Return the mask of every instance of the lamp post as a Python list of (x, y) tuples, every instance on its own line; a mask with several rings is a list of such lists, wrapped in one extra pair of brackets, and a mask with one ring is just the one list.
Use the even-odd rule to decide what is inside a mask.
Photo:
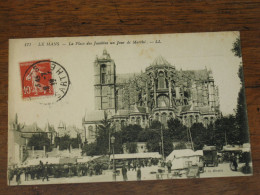
[(164, 147), (163, 134), (163, 126), (161, 123), (161, 139), (162, 147), (162, 151), (163, 161), (164, 159)]
[(163, 143), (159, 142), (160, 152), (158, 153), (162, 154), (162, 150), (161, 149), (162, 144)]
[(113, 135), (111, 138), (111, 143), (113, 147), (113, 180), (116, 181), (116, 176), (115, 163), (114, 150), (115, 137)]

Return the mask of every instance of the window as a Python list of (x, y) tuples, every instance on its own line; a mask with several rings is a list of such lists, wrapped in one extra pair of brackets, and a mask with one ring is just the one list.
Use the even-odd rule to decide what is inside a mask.
[(158, 82), (158, 88), (165, 88), (164, 74), (165, 73), (161, 72), (159, 73)]
[(204, 120), (204, 124), (207, 128), (208, 125), (208, 121), (209, 122), (207, 117), (205, 117)]
[(210, 124), (213, 124), (214, 122), (214, 118), (212, 116), (210, 119)]
[(106, 82), (106, 65), (104, 64), (102, 65), (101, 66), (101, 84), (105, 84)]
[(132, 117), (131, 120), (131, 124), (135, 124), (135, 117)]
[(137, 124), (140, 125), (141, 123), (141, 118), (139, 116), (137, 119)]
[(199, 117), (200, 116), (196, 115), (196, 123), (200, 122), (199, 121)]
[(125, 121), (123, 119), (121, 122), (121, 127), (122, 129), (125, 125)]
[(119, 131), (120, 129), (120, 124), (118, 120), (116, 120), (115, 127), (116, 127), (116, 131)]
[(193, 117), (194, 116), (190, 115), (190, 127), (193, 123)]
[(158, 104), (158, 107), (169, 107), (169, 98), (167, 96), (163, 95), (162, 95), (160, 96), (159, 96), (157, 100)]
[(92, 125), (91, 124), (88, 128), (89, 132), (89, 137), (91, 138), (95, 137), (95, 134), (94, 129)]
[(155, 118), (155, 120), (159, 121), (159, 115), (160, 114), (156, 113)]
[(165, 126), (167, 125), (167, 114), (165, 113), (162, 114), (162, 119), (161, 123)]

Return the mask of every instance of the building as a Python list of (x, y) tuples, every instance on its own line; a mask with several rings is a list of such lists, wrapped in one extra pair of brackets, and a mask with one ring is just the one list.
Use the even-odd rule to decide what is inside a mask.
[(28, 125), (19, 123), (18, 120), (18, 116), (16, 113), (14, 121), (12, 119), (9, 125), (10, 125), (8, 132), (8, 164), (11, 165), (16, 165), (20, 164), (26, 160), (28, 158), (35, 156), (40, 153), (41, 154), (45, 154), (45, 152), (44, 148), (39, 150), (35, 150), (34, 146), (30, 147), (29, 148), (28, 144), (31, 138), (35, 135), (45, 135), (49, 138), (50, 142), (50, 144), (54, 144), (54, 140), (56, 136), (56, 132), (53, 125), (50, 125), (48, 122), (44, 129), (42, 129), (35, 123)]
[(143, 72), (132, 74), (117, 74), (115, 62), (105, 48), (103, 54), (95, 59), (94, 65), (95, 91), (94, 90), (95, 100), (95, 112), (86, 115), (83, 119), (83, 126), (86, 132), (86, 139), (93, 141), (97, 125), (104, 117), (104, 111), (108, 114), (109, 119), (114, 123), (116, 130), (120, 130), (124, 125), (133, 124), (137, 124), (143, 127), (147, 127), (155, 120), (160, 121), (166, 128), (168, 119), (175, 118), (181, 120), (184, 125), (191, 126), (193, 123), (200, 122), (206, 126), (215, 121), (220, 114), (219, 109), (218, 88), (214, 83), (214, 79), (211, 70), (204, 69), (200, 70), (178, 70), (161, 56), (157, 57)]
[(79, 136), (84, 138), (84, 132), (82, 132), (82, 129), (78, 129), (74, 124), (73, 126), (69, 125), (67, 126), (64, 122), (60, 121), (58, 126), (57, 129), (57, 137), (62, 137), (66, 135), (70, 137), (71, 138), (77, 138)]

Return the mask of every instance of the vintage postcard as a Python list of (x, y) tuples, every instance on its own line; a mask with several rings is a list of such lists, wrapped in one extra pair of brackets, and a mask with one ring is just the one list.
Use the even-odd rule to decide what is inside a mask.
[(242, 60), (239, 32), (216, 32), (211, 33), (160, 34), (146, 35), (74, 37), (55, 38), (9, 39), (9, 90), (8, 105), (9, 109), (8, 148), (8, 185), (28, 185), (70, 183), (138, 181), (151, 180), (243, 176), (253, 175), (244, 85)]

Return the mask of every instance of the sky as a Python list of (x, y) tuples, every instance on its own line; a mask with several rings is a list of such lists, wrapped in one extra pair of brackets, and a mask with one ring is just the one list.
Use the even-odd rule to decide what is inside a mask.
[[(82, 119), (86, 112), (90, 112), (94, 110), (94, 76), (93, 69), (96, 56), (100, 56), (105, 48), (110, 54), (111, 58), (115, 60), (117, 74), (124, 73), (139, 73), (151, 64), (156, 57), (161, 55), (163, 57), (178, 70), (189, 70), (208, 69), (212, 70), (215, 83), (219, 88), (220, 108), (223, 115), (233, 114), (236, 107), (238, 92), (241, 86), (237, 73), (242, 59), (235, 56), (231, 51), (233, 42), (239, 37), (239, 32), (220, 32), (216, 33), (196, 33), (176, 34), (116, 36), (82, 37), (60, 38), (22, 39), (9, 40), (9, 123), (17, 112), (21, 123), (31, 124), (35, 122), (41, 127), (45, 126), (47, 122), (57, 127), (61, 120), (68, 125), (75, 125), (79, 128), (82, 128)], [(22, 87), (19, 63), (35, 60), (49, 59), (61, 64), (67, 70), (71, 83), (69, 90), (65, 97), (60, 101), (50, 105), (41, 104), (41, 101), (46, 101), (43, 96), (37, 99), (22, 99)], [(133, 41), (140, 41), (142, 40), (146, 42), (143, 44), (133, 44)], [(29, 43), (32, 45), (25, 47), (25, 43)], [(125, 43), (117, 45), (117, 41)], [(115, 42), (115, 45), (111, 45), (110, 42)], [(42, 42), (45, 46), (39, 46)], [(53, 46), (47, 46), (48, 43)], [(155, 43), (156, 39), (159, 43)], [(126, 44), (128, 40), (130, 44)]]

